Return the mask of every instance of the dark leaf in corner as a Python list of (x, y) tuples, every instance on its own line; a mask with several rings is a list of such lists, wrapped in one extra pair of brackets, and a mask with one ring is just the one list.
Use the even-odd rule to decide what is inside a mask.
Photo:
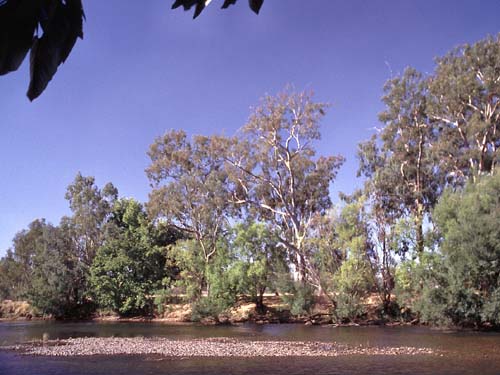
[(36, 1), (28, 0), (22, 1), (9, 1), (5, 2), (0, 5), (0, 76), (18, 69), (27, 54), (33, 43), (33, 37), (37, 24)]
[(27, 95), (30, 100), (37, 98), (44, 90), (56, 72), (60, 64), (65, 62), (76, 42), (77, 38), (83, 38), (83, 23), (84, 15), (81, 0), (67, 0), (65, 3), (58, 1), (52, 3), (53, 8), (46, 9), (48, 15), (47, 19), (40, 22), (44, 24), (44, 32), (41, 38), (36, 37), (31, 50), (30, 61), (30, 83)]

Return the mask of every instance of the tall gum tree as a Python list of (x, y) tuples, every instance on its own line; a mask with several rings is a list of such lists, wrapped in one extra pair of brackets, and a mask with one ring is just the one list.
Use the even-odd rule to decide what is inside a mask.
[(172, 130), (155, 140), (148, 153), (151, 159), (151, 165), (145, 170), (153, 188), (147, 207), (149, 212), (154, 219), (164, 221), (196, 240), (202, 252), (206, 267), (211, 262), (217, 251), (217, 242), (226, 231), (229, 219), (232, 215), (228, 176), (224, 166), (224, 159), (219, 155), (218, 141), (219, 137), (195, 136), (190, 142), (185, 132)]
[(465, 45), (455, 49), (445, 56), (437, 60), (438, 64), (430, 86), (430, 90), (432, 94), (432, 104), (429, 116), (439, 124), (440, 140), (436, 148), (443, 167), (447, 172), (449, 180), (462, 184), (468, 177), (475, 181), (478, 175), (485, 174), (491, 174), (500, 160), (500, 34), (478, 42), (472, 45)]
[(232, 144), (232, 148), (226, 152), (226, 159), (234, 185), (233, 194), (233, 203), (245, 206), (262, 221), (271, 222), (280, 235), (280, 241), (289, 254), (296, 268), (300, 280), (309, 282), (320, 289), (319, 276), (306, 253), (304, 244), (309, 234), (314, 215), (324, 213), (331, 205), (329, 189), (344, 159), (340, 156), (317, 156), (313, 144), (320, 139), (319, 123), (325, 112), (326, 104), (312, 102), (312, 94), (304, 92), (300, 93), (284, 92), (274, 97), (266, 96), (242, 129), (240, 138)]
[(118, 191), (111, 183), (107, 183), (101, 190), (95, 183), (95, 178), (91, 176), (83, 176), (78, 172), (72, 184), (69, 185), (65, 196), (69, 203), (73, 215), (68, 218), (63, 218), (73, 239), (78, 250), (80, 259), (85, 263), (88, 268), (91, 265), (97, 250), (102, 245), (104, 238), (104, 227), (111, 213), (113, 205), (118, 196)]
[(416, 245), (418, 252), (422, 252), (424, 248), (423, 224), (425, 216), (429, 214), (442, 190), (442, 186), (432, 150), (437, 135), (427, 114), (428, 90), (428, 81), (418, 72), (412, 68), (407, 68), (401, 76), (390, 80), (385, 84), (383, 100), (386, 109), (378, 116), (384, 126), (379, 132), (378, 137), (360, 146), (358, 155), (361, 161), (361, 168), (359, 174), (363, 174), (371, 180), (367, 187), (377, 196), (376, 200), (383, 210), (395, 217), (408, 215), (415, 221)]

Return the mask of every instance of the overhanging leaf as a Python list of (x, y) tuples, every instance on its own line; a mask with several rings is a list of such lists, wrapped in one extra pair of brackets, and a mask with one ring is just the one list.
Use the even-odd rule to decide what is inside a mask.
[(44, 90), (56, 72), (60, 64), (66, 61), (78, 37), (83, 38), (83, 21), (84, 15), (81, 0), (66, 0), (65, 3), (59, 1), (50, 3), (54, 8), (49, 9), (47, 20), (44, 20), (44, 32), (42, 38), (35, 38), (32, 48), (30, 58), (30, 83), (27, 95), (30, 100), (37, 98)]
[(264, 0), (249, 0), (249, 5), (252, 10), (257, 14), (259, 13), (261, 7), (262, 7)]
[[(176, 0), (172, 6), (172, 10), (182, 6), (186, 11), (189, 10), (194, 6), (196, 6), (193, 18), (196, 18), (205, 8), (212, 0)], [(249, 6), (251, 10), (258, 14), (263, 4), (264, 0), (249, 0)], [(232, 5), (236, 4), (237, 0), (225, 0), (222, 6), (222, 9), (225, 9)]]
[(225, 0), (222, 6), (222, 9), (226, 9), (227, 8), (231, 5), (237, 4), (236, 3), (237, 0)]
[(37, 25), (36, 10), (36, 2), (31, 0), (26, 0), (22, 1), (8, 1), (0, 5), (0, 76), (18, 69), (32, 45), (33, 41), (33, 36)]

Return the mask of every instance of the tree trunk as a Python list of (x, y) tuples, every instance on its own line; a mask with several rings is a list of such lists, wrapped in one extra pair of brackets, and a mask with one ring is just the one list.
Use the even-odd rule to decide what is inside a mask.
[(424, 244), (423, 223), (423, 206), (418, 200), (417, 203), (416, 224), (416, 236), (417, 252), (418, 254), (422, 254), (424, 250)]
[(296, 258), (296, 264), (297, 270), (296, 268), (297, 276), (297, 281), (298, 281), (303, 284), (306, 282), (307, 273), (304, 256), (301, 254), (297, 253)]
[(261, 289), (257, 297), (256, 304), (256, 311), (260, 313), (264, 313), (265, 312), (265, 308), (263, 300), (264, 296), (264, 290)]

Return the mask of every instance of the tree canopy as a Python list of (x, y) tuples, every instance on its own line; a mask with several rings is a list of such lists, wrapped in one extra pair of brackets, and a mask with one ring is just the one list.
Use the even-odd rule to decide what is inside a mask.
[(383, 110), (379, 117), (381, 127), (371, 139), (358, 145), (359, 173), (364, 177), (363, 186), (349, 195), (342, 193), (335, 204), (329, 192), (344, 159), (332, 152), (319, 156), (316, 147), (327, 105), (313, 100), (312, 93), (287, 90), (275, 96), (266, 96), (235, 135), (188, 135), (184, 130), (170, 130), (154, 141), (149, 150), (150, 164), (146, 171), (152, 187), (146, 203), (121, 198), (112, 183), (100, 188), (93, 177), (77, 174), (65, 193), (72, 213), (55, 225), (39, 218), (17, 233), (8, 252), (0, 261), (0, 298), (26, 299), (42, 314), (58, 317), (80, 317), (111, 310), (120, 315), (159, 313), (176, 298), (192, 305), (192, 319), (212, 318), (219, 321), (243, 300), (255, 303), (255, 314), (267, 315), (274, 308), (266, 305), (265, 292), (279, 295), (283, 306), (296, 316), (315, 316), (315, 303), (321, 302), (330, 322), (345, 322), (394, 319), (480, 328), (500, 326), (500, 230), (500, 173), (498, 167), (500, 139), (500, 102), (497, 90), (500, 77), (500, 37), (457, 48), (438, 61), (434, 72), (425, 75), (411, 68), (390, 79), (384, 87)]

